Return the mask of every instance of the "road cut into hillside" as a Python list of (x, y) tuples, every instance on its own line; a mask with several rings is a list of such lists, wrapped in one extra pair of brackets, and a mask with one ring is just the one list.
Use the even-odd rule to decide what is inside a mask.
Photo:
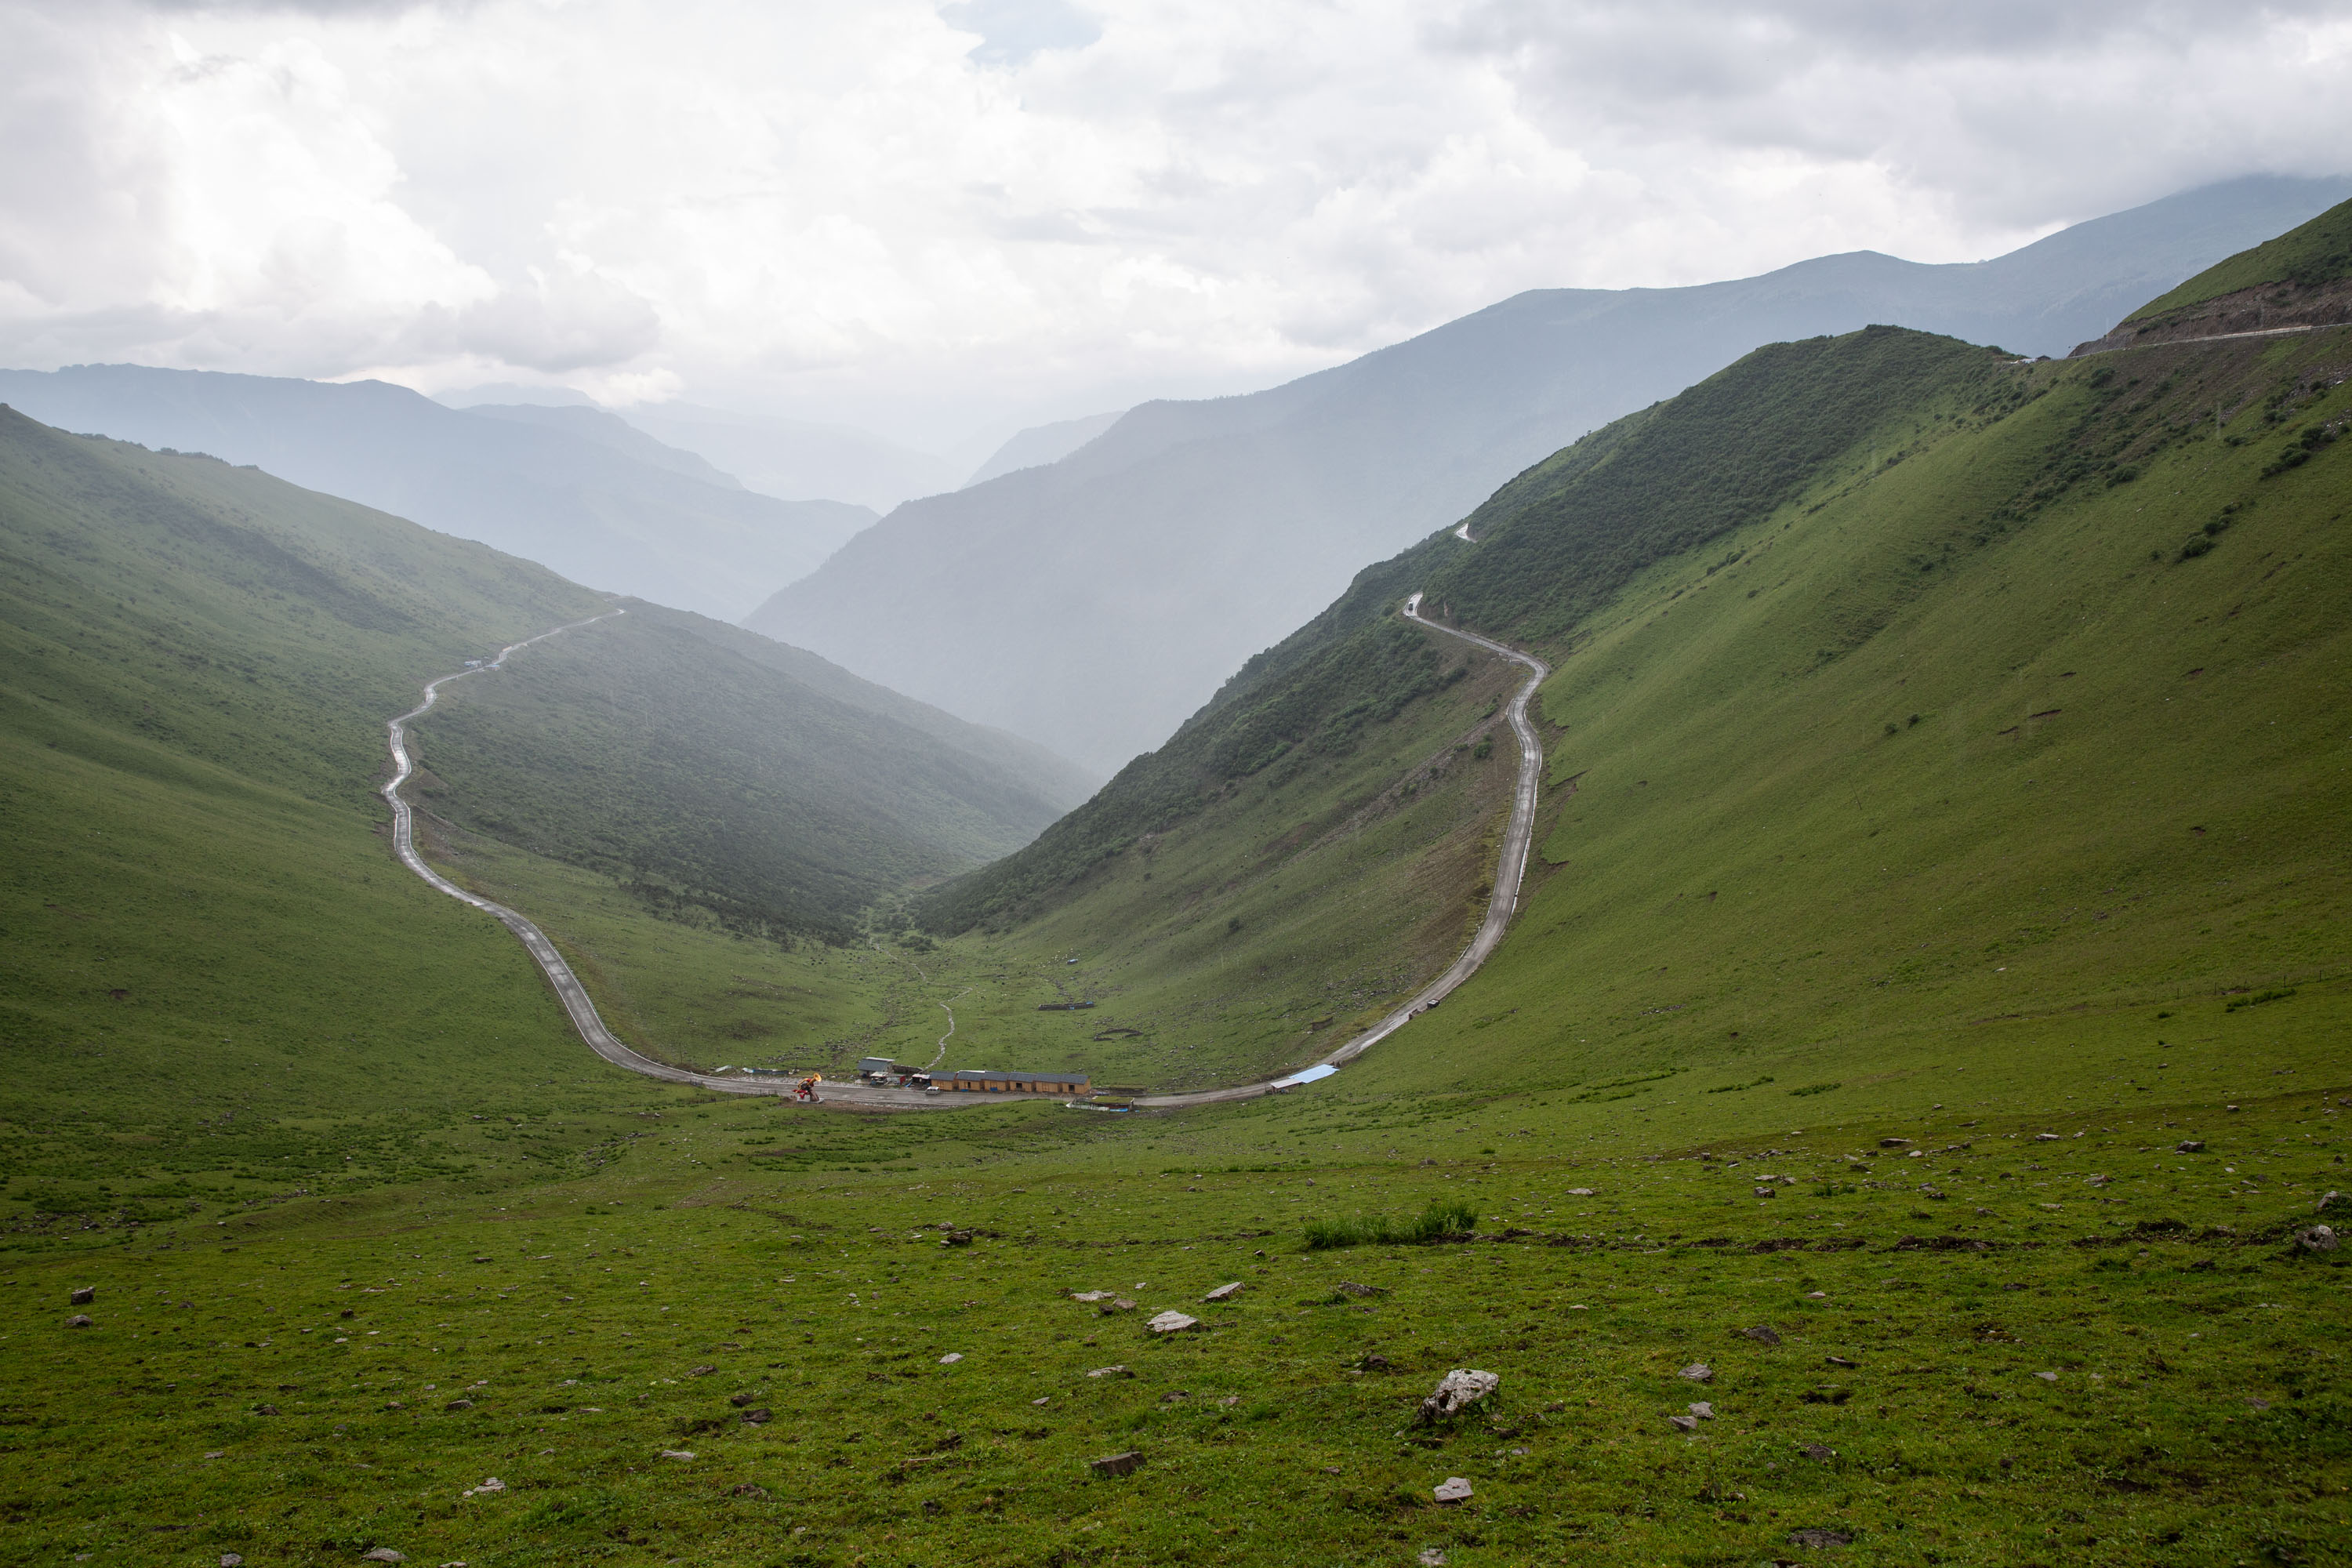
[[(394, 851), (408, 868), (437, 891), (492, 916), (514, 933), (539, 966), (582, 1039), (599, 1056), (614, 1065), (655, 1079), (726, 1093), (789, 1096), (790, 1080), (750, 1079), (694, 1072), (650, 1058), (627, 1047), (610, 1032), (585, 989), (554, 944), (534, 922), (509, 908), (468, 891), (434, 871), (415, 847), (413, 809), (400, 792), (415, 771), (405, 726), (435, 707), (441, 687), (454, 680), (501, 668), (510, 656), (534, 644), (627, 613), (618, 607), (608, 614), (563, 626), (503, 648), (496, 658), (428, 682), (420, 705), (387, 722), (394, 773), (380, 792), (392, 809)], [(821, 1089), (824, 1100), (874, 1107), (928, 1109), (971, 1097), (927, 1096), (919, 1092), (862, 1084), (826, 1082)]]
[[(1505, 710), (1521, 752), (1515, 793), (1486, 912), (1475, 937), (1451, 967), (1377, 1024), (1315, 1062), (1272, 1080), (1189, 1093), (1143, 1096), (1131, 1102), (1139, 1109), (1166, 1110), (1244, 1100), (1285, 1089), (1342, 1067), (1435, 1005), (1470, 977), (1497, 948), (1515, 914), (1532, 841), (1543, 758), (1527, 706), (1551, 669), (1543, 660), (1494, 640), (1425, 618), (1419, 613), (1423, 595), (1416, 592), (1402, 607), (1402, 615), (1433, 632), (1454, 637), (1526, 668), (1528, 673)], [(608, 1030), (588, 993), (554, 944), (533, 921), (513, 910), (465, 889), (431, 868), (415, 847), (413, 808), (400, 792), (416, 770), (405, 727), (435, 707), (441, 687), (452, 681), (502, 668), (509, 657), (539, 642), (627, 613), (620, 608), (508, 646), (495, 658), (426, 683), (420, 705), (387, 722), (394, 775), (380, 792), (392, 810), (394, 849), (404, 866), (437, 891), (492, 916), (514, 934), (541, 970), (581, 1038), (602, 1058), (619, 1068), (658, 1079), (725, 1093), (789, 1097), (791, 1080), (703, 1074), (653, 1059), (627, 1047)], [(877, 1109), (942, 1109), (986, 1104), (1008, 1097), (933, 1093), (854, 1082), (825, 1081), (822, 1102)]]
[(1525, 668), (1529, 672), (1505, 710), (1521, 751), (1511, 816), (1505, 830), (1488, 907), (1476, 934), (1452, 966), (1373, 1026), (1312, 1064), (1270, 1081), (1192, 1093), (1139, 1097), (1133, 1103), (1139, 1109), (1171, 1109), (1248, 1099), (1286, 1089), (1321, 1069), (1335, 1069), (1356, 1058), (1444, 999), (1478, 970), (1499, 944), (1516, 913), (1532, 840), (1544, 757), (1527, 708), (1551, 668), (1538, 658), (1484, 637), (1428, 619), (1420, 614), (1423, 594), (1416, 592), (1402, 605), (1402, 615), (1430, 630), (1464, 640)]

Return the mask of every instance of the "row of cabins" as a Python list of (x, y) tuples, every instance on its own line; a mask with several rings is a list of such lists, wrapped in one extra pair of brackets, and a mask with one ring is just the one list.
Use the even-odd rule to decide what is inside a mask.
[(944, 1091), (1012, 1093), (1084, 1094), (1090, 1093), (1090, 1077), (1076, 1072), (1044, 1073), (966, 1069), (934, 1079), (935, 1085)]

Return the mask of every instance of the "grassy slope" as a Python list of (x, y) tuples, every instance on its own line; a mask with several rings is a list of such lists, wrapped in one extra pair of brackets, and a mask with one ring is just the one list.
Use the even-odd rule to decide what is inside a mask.
[(2224, 259), (2140, 309), (2126, 320), (2141, 321), (2268, 283), (2289, 282), (2308, 286), (2352, 276), (2352, 202), (2333, 207), (2302, 226), (2251, 249)]
[(821, 693), (745, 652), (752, 635), (641, 603), (628, 614), (538, 648), (494, 679), (462, 683), (416, 727), (422, 761), (433, 772), (424, 795), (436, 815), (549, 856), (627, 878), (767, 933), (806, 932), (845, 941), (860, 909), (910, 881), (938, 878), (1019, 847), (1058, 815), (1058, 808), (1013, 769), (950, 745), (915, 726)]

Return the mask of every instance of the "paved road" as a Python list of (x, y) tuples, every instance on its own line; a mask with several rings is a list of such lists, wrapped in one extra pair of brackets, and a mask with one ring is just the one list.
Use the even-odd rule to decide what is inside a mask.
[[(515, 910), (466, 890), (433, 870), (415, 847), (413, 811), (400, 791), (415, 772), (405, 726), (436, 706), (440, 688), (453, 681), (502, 668), (509, 658), (535, 643), (627, 613), (618, 610), (564, 626), (506, 647), (492, 661), (430, 681), (418, 706), (387, 723), (394, 775), (380, 791), (393, 811), (394, 849), (404, 865), (431, 887), (499, 921), (521, 942), (548, 980), (577, 1032), (593, 1051), (612, 1064), (651, 1078), (727, 1093), (789, 1096), (793, 1080), (745, 1079), (698, 1073), (649, 1058), (625, 1046), (611, 1034), (585, 990), (557, 949), (536, 924)], [(943, 1109), (941, 1101), (964, 1101), (963, 1096), (934, 1096), (859, 1084), (827, 1082), (822, 1090), (824, 1101), (905, 1109)]]
[[(1378, 1024), (1312, 1065), (1335, 1069), (1356, 1058), (1439, 1003), (1475, 973), (1500, 942), (1517, 908), (1526, 863), (1531, 848), (1543, 756), (1527, 710), (1532, 695), (1552, 671), (1542, 660), (1491, 639), (1426, 619), (1419, 614), (1423, 595), (1417, 592), (1405, 602), (1401, 613), (1429, 629), (1465, 640), (1526, 668), (1530, 672), (1510, 701), (1506, 713), (1520, 747), (1520, 761), (1510, 819), (1505, 831), (1493, 890), (1485, 918), (1468, 947), (1449, 969)], [(1166, 1109), (1243, 1100), (1266, 1094), (1297, 1079), (1296, 1073), (1265, 1082), (1194, 1093), (1140, 1097), (1134, 1103), (1141, 1109)]]
[[(435, 707), (441, 686), (503, 667), (509, 658), (535, 643), (627, 613), (617, 609), (509, 645), (494, 659), (427, 683), (421, 704), (387, 723), (394, 775), (380, 791), (393, 811), (394, 848), (407, 868), (438, 891), (496, 918), (519, 939), (541, 968), (583, 1040), (606, 1062), (651, 1078), (725, 1093), (790, 1097), (792, 1080), (701, 1074), (644, 1057), (614, 1037), (562, 955), (535, 923), (513, 910), (471, 893), (432, 870), (415, 847), (413, 810), (400, 791), (415, 772), (405, 726)], [(1423, 595), (1415, 593), (1401, 613), (1431, 630), (1465, 640), (1526, 668), (1530, 672), (1506, 710), (1521, 752), (1514, 800), (1486, 915), (1469, 945), (1446, 972), (1381, 1022), (1312, 1065), (1334, 1069), (1352, 1060), (1441, 1001), (1475, 973), (1499, 943), (1515, 914), (1532, 838), (1543, 758), (1526, 707), (1549, 669), (1540, 659), (1487, 638), (1425, 619), (1418, 614)], [(830, 1080), (822, 1089), (824, 1103), (906, 1110), (958, 1109), (1011, 1097), (931, 1093)], [(1252, 1099), (1287, 1086), (1298, 1077), (1296, 1072), (1282, 1079), (1207, 1091), (1141, 1097), (1133, 1103), (1141, 1109), (1170, 1109)]]

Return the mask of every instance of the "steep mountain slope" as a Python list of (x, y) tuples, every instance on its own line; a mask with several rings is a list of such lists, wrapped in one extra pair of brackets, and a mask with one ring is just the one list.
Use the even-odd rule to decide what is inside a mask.
[(2345, 196), (2346, 181), (2237, 181), (2082, 225), (1991, 262), (1927, 267), (1870, 253), (1822, 258), (1753, 279), (1686, 289), (1533, 291), (1334, 370), (1243, 398), (1143, 405), (1066, 460), (906, 505), (745, 622), (969, 718), (1011, 729), (1107, 773), (1163, 739), (1248, 656), (1276, 641), (1339, 592), (1357, 567), (1466, 513), (1506, 479), (1585, 430), (1677, 392), (1763, 343), (1890, 322), (2057, 354), (2176, 280)]
[[(1391, 611), (1415, 587), (1465, 625), (1534, 647), (1559, 668), (1542, 695), (1551, 754), (1538, 888), (1486, 973), (1349, 1074), (1388, 1089), (1697, 1072), (1839, 1083), (1962, 1048), (1973, 1020), (2017, 1012), (2005, 1041), (2106, 1036), (2232, 988), (2343, 990), (2340, 935), (2352, 913), (2345, 742), (2352, 549), (2336, 436), (2352, 418), (2352, 331), (2154, 347), (2090, 361), (2025, 366), (1953, 341), (1881, 329), (1762, 350), (1680, 397), (1592, 434), (1513, 482), (1471, 517), (1472, 544), (1447, 531), (1364, 574), (1346, 598), (1239, 677), (1174, 739), (1023, 852), (929, 895), (920, 912), (942, 931), (984, 926), (1010, 967), (1076, 951), (1099, 1019), (1144, 1036), (1085, 1047), (1110, 1071), (1184, 1063), (1186, 1081), (1229, 1080), (1328, 1048), (1453, 954), (1413, 938), (1450, 917), (1457, 946), (1469, 920), (1445, 812), (1352, 862), (1313, 783), (1395, 754), (1398, 786), (1449, 766), (1440, 661)], [(1394, 820), (1402, 791), (1367, 817)]]
[(54, 373), (0, 372), (0, 399), (49, 425), (171, 448), (203, 451), (539, 562), (577, 581), (732, 618), (776, 587), (804, 574), (869, 520), (865, 510), (830, 501), (785, 502), (685, 470), (694, 460), (653, 462), (619, 444), (627, 432), (583, 433), (579, 424), (594, 411), (536, 410), (489, 415), (452, 410), (403, 388), (374, 382), (344, 384), (129, 366), (76, 366)]
[(2078, 346), (2076, 355), (2131, 345), (2245, 331), (2271, 331), (2352, 321), (2352, 202), (2346, 202), (2284, 235), (2214, 266), (2136, 311), (2104, 337)]
[[(0, 978), (0, 1052), (8, 1063), (5, 1120), (46, 1127), (65, 1115), (182, 1145), (187, 1109), (303, 1120), (300, 1130), (252, 1125), (311, 1173), (385, 1139), (411, 1143), (421, 1104), (539, 1093), (556, 1061), (572, 1085), (608, 1071), (581, 1051), (522, 951), (499, 927), (432, 891), (392, 860), (381, 837), (385, 719), (414, 705), (419, 684), (508, 643), (614, 607), (540, 566), (224, 462), (55, 431), (12, 411), (0, 412), (0, 920), (11, 957)], [(820, 948), (752, 941), (715, 926), (839, 938), (867, 899), (1011, 847), (1057, 812), (1021, 771), (1031, 752), (724, 625), (642, 605), (625, 617), (535, 647), (496, 675), (457, 682), (423, 738), (426, 809), (475, 825), (427, 835), (453, 874), (546, 900), (533, 908), (625, 1030), (677, 987), (695, 992), (690, 1016), (771, 1047), (853, 1037), (876, 1025), (874, 992)], [(528, 851), (533, 846), (636, 879), (640, 889)], [(126, 1194), (74, 1189), (111, 1214)]]
[(1111, 427), (1123, 416), (1121, 410), (1024, 428), (1008, 439), (964, 481), (965, 489), (1020, 469), (1058, 462)]

